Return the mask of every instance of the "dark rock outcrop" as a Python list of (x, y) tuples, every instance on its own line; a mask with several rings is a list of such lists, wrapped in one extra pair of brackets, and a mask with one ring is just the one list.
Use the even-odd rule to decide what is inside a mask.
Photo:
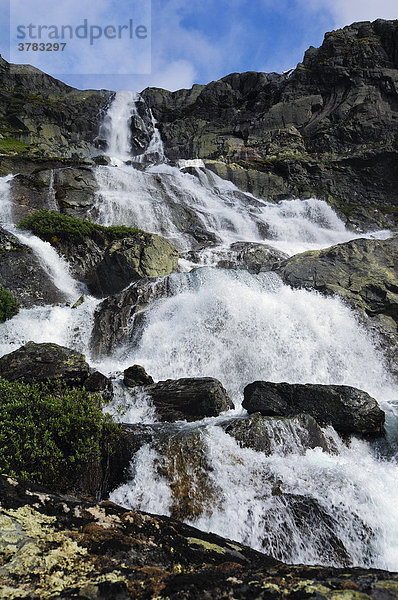
[(309, 449), (318, 447), (327, 452), (336, 451), (332, 443), (327, 439), (314, 418), (307, 414), (303, 414), (291, 418), (265, 417), (258, 413), (254, 413), (247, 418), (234, 420), (226, 427), (225, 431), (236, 439), (240, 446), (252, 448), (257, 451), (270, 455), (274, 453), (281, 454), (287, 454), (293, 452), (303, 454)]
[(321, 48), (311, 47), (292, 73), (283, 75), (250, 72), (241, 74), (235, 73), (204, 86), (195, 85), (192, 89), (173, 92), (149, 88), (142, 93), (158, 121), (167, 154), (172, 159), (198, 157), (221, 176), (230, 179), (240, 187), (266, 199), (318, 196), (336, 206), (351, 224), (365, 225), (397, 223), (397, 150), (396, 123), (398, 107), (398, 22), (378, 20), (373, 23), (361, 22), (326, 34)]
[(24, 308), (30, 308), (36, 305), (40, 305), (55, 304), (65, 302), (66, 299), (62, 293), (54, 284), (48, 275), (41, 266), (39, 261), (28, 246), (21, 244), (17, 238), (0, 227), (0, 282), (4, 287), (12, 292), (19, 305)]
[(25, 65), (10, 65), (0, 57), (0, 113), (2, 117), (0, 128), (0, 152), (13, 156), (21, 156), (29, 154), (31, 158), (44, 156), (68, 158), (77, 158), (90, 155), (95, 150), (93, 142), (97, 135), (102, 111), (105, 110), (113, 96), (113, 92), (92, 90), (81, 91), (70, 87), (33, 67)]
[(391, 318), (398, 324), (398, 237), (385, 240), (358, 239), (322, 250), (305, 252), (294, 256), (282, 262), (280, 266), (276, 269), (285, 283), (294, 287), (302, 287), (312, 289), (328, 294), (337, 294), (370, 316), (383, 315)]
[(178, 420), (184, 420), (191, 421), (200, 420), (206, 417), (213, 417), (218, 415), (222, 412), (235, 407), (234, 406), (222, 384), (218, 380), (211, 378), (185, 378), (183, 379), (162, 381), (146, 387), (145, 390), (151, 397), (152, 401), (161, 420), (169, 422), (174, 422)]
[(98, 296), (104, 296), (117, 293), (134, 281), (147, 277), (152, 278), (170, 275), (176, 269), (178, 262), (178, 251), (169, 241), (162, 237), (154, 234), (140, 232), (133, 236), (112, 243), (106, 248), (103, 259), (97, 266), (92, 274), (88, 283), (91, 292)]
[(147, 373), (143, 367), (139, 365), (134, 365), (124, 370), (124, 377), (123, 382), (126, 387), (144, 386), (153, 384), (154, 382), (153, 378), (149, 375)]
[(91, 345), (94, 356), (104, 356), (111, 353), (114, 349), (129, 338), (134, 340), (140, 329), (140, 318), (142, 311), (158, 298), (168, 294), (169, 283), (167, 278), (151, 280), (147, 279), (139, 281), (120, 293), (106, 298), (99, 306), (95, 313)]
[(349, 386), (329, 385), (274, 383), (262, 381), (258, 381), (248, 385), (244, 390), (244, 399), (242, 406), (250, 413), (260, 412), (263, 416), (279, 416), (292, 417), (301, 413), (306, 413), (314, 417), (321, 426), (331, 424), (339, 433), (373, 436), (382, 435), (384, 426), (385, 414), (380, 408), (377, 402), (365, 392)]
[[(369, 569), (335, 569), (328, 567), (288, 566), (238, 543), (205, 533), (167, 517), (149, 515), (135, 511), (129, 511), (109, 502), (98, 504), (52, 493), (45, 489), (2, 476), (0, 480), (0, 551), (2, 566), (2, 584), (10, 598), (20, 595), (21, 589), (29, 597), (45, 597), (51, 600), (77, 597), (95, 600), (168, 598), (172, 600), (220, 600), (227, 597), (266, 600), (273, 598), (327, 600), (331, 598), (389, 600), (395, 599), (398, 586), (398, 574)], [(62, 574), (52, 565), (62, 566)]]
[(105, 376), (98, 372), (94, 372), (86, 362), (84, 355), (76, 351), (51, 343), (40, 343), (28, 342), (26, 345), (0, 358), (0, 377), (12, 381), (20, 381), (25, 383), (46, 382), (55, 382), (59, 381), (70, 387), (76, 387), (87, 386), (87, 391), (110, 394), (110, 382)]

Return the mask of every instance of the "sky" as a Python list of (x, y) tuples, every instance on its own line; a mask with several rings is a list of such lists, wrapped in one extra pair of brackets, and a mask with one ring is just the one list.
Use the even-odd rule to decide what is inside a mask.
[[(78, 88), (93, 88), (141, 90), (149, 85), (172, 90), (191, 87), (195, 83), (208, 83), (232, 72), (255, 71), (282, 72), (296, 66), (309, 46), (320, 46), (325, 33), (356, 21), (398, 18), (398, 0), (198, 0), (70, 0), (0, 0), (0, 55), (12, 62), (28, 62)], [(34, 42), (37, 29), (33, 30), (33, 38), (27, 35), (29, 24), (49, 26), (56, 23), (58, 27), (69, 24), (73, 32), (73, 39), (64, 39), (67, 43), (63, 53), (56, 51), (49, 52), (18, 50), (18, 43)], [(77, 39), (75, 34), (77, 26), (86, 19), (95, 39)], [(52, 40), (45, 38), (47, 32), (43, 30), (41, 40), (57, 44), (54, 30)], [(119, 39), (106, 38), (105, 29), (111, 36), (119, 31)], [(16, 33), (18, 24), (26, 28), (19, 30), (18, 39)]]

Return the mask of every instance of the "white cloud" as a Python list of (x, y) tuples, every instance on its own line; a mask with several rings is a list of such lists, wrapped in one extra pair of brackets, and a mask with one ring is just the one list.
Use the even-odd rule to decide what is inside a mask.
[(334, 20), (334, 26), (341, 27), (356, 21), (373, 21), (379, 18), (386, 19), (398, 19), (398, 5), (397, 0), (303, 0), (302, 4), (307, 8), (330, 13)]
[(158, 87), (170, 90), (172, 91), (185, 88), (191, 88), (195, 81), (196, 72), (194, 67), (190, 62), (183, 60), (171, 62), (162, 72), (156, 72), (151, 76), (149, 84)]

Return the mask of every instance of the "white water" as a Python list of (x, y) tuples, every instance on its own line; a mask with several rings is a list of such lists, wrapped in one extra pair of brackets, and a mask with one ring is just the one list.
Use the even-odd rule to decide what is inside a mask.
[(143, 172), (127, 166), (117, 168), (101, 167), (97, 169), (97, 181), (100, 187), (92, 216), (102, 224), (124, 224), (133, 225), (169, 238), (183, 251), (191, 250), (193, 239), (189, 232), (192, 215), (196, 226), (215, 234), (219, 240), (218, 248), (204, 251), (201, 262), (205, 264), (212, 264), (219, 249), (228, 249), (231, 244), (238, 241), (250, 241), (267, 243), (290, 255), (310, 249), (318, 249), (362, 237), (375, 237), (383, 239), (391, 234), (387, 231), (363, 234), (356, 234), (348, 230), (330, 206), (323, 201), (316, 199), (283, 201), (277, 204), (264, 201), (242, 192), (232, 183), (222, 179), (210, 171), (198, 169), (195, 175), (185, 173), (176, 167), (163, 164), (150, 166)]
[(81, 286), (71, 277), (69, 266), (65, 260), (57, 254), (56, 250), (49, 243), (44, 241), (28, 232), (23, 232), (16, 227), (13, 222), (12, 211), (12, 203), (10, 193), (10, 184), (12, 176), (0, 177), (0, 225), (5, 229), (12, 234), (23, 244), (31, 248), (38, 259), (42, 267), (57, 288), (63, 292), (67, 300), (72, 301), (76, 300), (79, 296), (81, 292)]
[(135, 92), (122, 91), (116, 93), (103, 122), (100, 135), (106, 139), (108, 148), (107, 152), (111, 158), (114, 166), (121, 166), (123, 162), (133, 159), (138, 163), (144, 162), (147, 157), (156, 157), (159, 161), (164, 161), (164, 151), (159, 132), (156, 126), (156, 122), (151, 112), (150, 113), (153, 129), (154, 131), (148, 147), (143, 154), (132, 157), (132, 134), (131, 129), (128, 125), (133, 117), (140, 121), (145, 128), (144, 123), (137, 110), (137, 105), (141, 98), (139, 94)]
[(146, 312), (144, 328), (139, 345), (127, 343), (115, 356), (113, 368), (127, 367), (133, 361), (144, 366), (156, 380), (181, 377), (212, 376), (222, 381), (236, 404), (240, 404), (243, 388), (249, 383), (258, 379), (296, 383), (346, 384), (364, 389), (384, 403), (396, 398), (396, 391), (375, 349), (372, 338), (357, 322), (351, 310), (337, 298), (327, 298), (319, 294), (304, 290), (296, 290), (284, 285), (275, 273), (252, 275), (244, 271), (223, 270), (205, 267), (188, 274), (172, 275), (170, 283), (172, 296), (155, 302)]
[[(138, 346), (129, 341), (94, 366), (108, 373), (139, 362), (157, 379), (207, 375), (221, 379), (239, 408), (244, 384), (259, 379), (296, 382), (345, 383), (367, 390), (387, 409), (398, 396), (373, 339), (356, 320), (352, 312), (337, 299), (287, 287), (273, 274), (252, 275), (248, 273), (204, 268), (191, 273), (174, 274), (170, 279), (170, 294), (147, 309)], [(219, 419), (206, 419), (201, 428), (204, 445), (204, 460), (209, 466), (207, 478), (216, 491), (216, 500), (210, 497), (200, 516), (191, 519), (196, 525), (263, 550), (289, 562), (340, 564), (348, 562), (398, 570), (398, 539), (397, 520), (398, 492), (396, 463), (377, 460), (366, 442), (353, 441), (348, 449), (330, 430), (339, 453), (303, 450), (293, 432), (286, 431), (286, 444), (275, 446), (272, 456), (242, 448), (219, 426)], [(296, 200), (272, 204), (255, 198), (209, 172), (199, 169), (194, 177), (166, 164), (149, 167), (143, 172), (122, 164), (131, 157), (131, 136), (127, 125), (136, 108), (137, 95), (118, 93), (105, 121), (110, 151), (119, 167), (98, 167), (96, 176), (101, 188), (92, 216), (104, 224), (133, 224), (173, 239), (183, 251), (193, 249), (193, 239), (189, 234), (190, 222), (219, 236), (216, 251), (204, 251), (200, 261), (211, 263), (235, 241), (266, 241), (290, 254), (358, 238), (348, 230), (328, 205), (318, 200)], [(90, 298), (78, 308), (47, 307), (24, 310), (0, 327), (0, 355), (9, 352), (27, 341), (51, 341), (80, 350), (90, 359), (89, 342), (97, 300)], [(131, 480), (112, 494), (112, 500), (155, 513), (170, 514), (173, 510), (173, 484), (159, 468), (166, 459), (155, 447), (144, 446), (136, 455), (131, 467)], [(125, 422), (154, 422), (154, 410), (144, 392), (131, 397), (118, 382), (116, 403), (123, 402)], [(34, 250), (48, 267), (53, 262), (59, 270), (58, 286), (73, 297), (79, 286), (68, 278), (64, 262), (53, 256), (51, 246), (38, 244)], [(9, 178), (0, 178), (0, 219), (13, 231), (8, 192)], [(297, 515), (290, 499), (297, 495), (316, 503), (316, 511)], [(341, 557), (333, 544), (333, 535), (343, 544), (348, 558)], [(193, 473), (191, 494), (203, 497)], [(158, 132), (152, 139), (157, 149), (161, 142)], [(387, 237), (389, 232), (377, 232), (376, 237)]]

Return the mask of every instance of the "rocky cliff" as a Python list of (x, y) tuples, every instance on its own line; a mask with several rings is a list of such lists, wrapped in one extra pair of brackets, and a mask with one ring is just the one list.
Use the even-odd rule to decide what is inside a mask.
[(369, 222), (381, 225), (396, 223), (398, 197), (397, 193), (398, 55), (398, 21), (377, 20), (373, 23), (362, 22), (326, 34), (321, 48), (311, 47), (291, 74), (255, 73), (231, 74), (218, 81), (173, 93), (158, 89), (146, 89), (143, 94), (158, 120), (162, 136), (170, 159), (199, 157), (206, 160), (206, 165), (223, 177), (230, 179), (240, 187), (266, 199), (316, 196), (328, 201), (343, 213), (352, 224), (362, 225)]
[(78, 159), (92, 154), (94, 140), (98, 134), (98, 126), (101, 113), (107, 106), (113, 94), (108, 91), (87, 90), (81, 91), (70, 87), (33, 67), (10, 65), (0, 55), (0, 146), (1, 166), (10, 164), (5, 157), (22, 158), (38, 159), (46, 158)]

